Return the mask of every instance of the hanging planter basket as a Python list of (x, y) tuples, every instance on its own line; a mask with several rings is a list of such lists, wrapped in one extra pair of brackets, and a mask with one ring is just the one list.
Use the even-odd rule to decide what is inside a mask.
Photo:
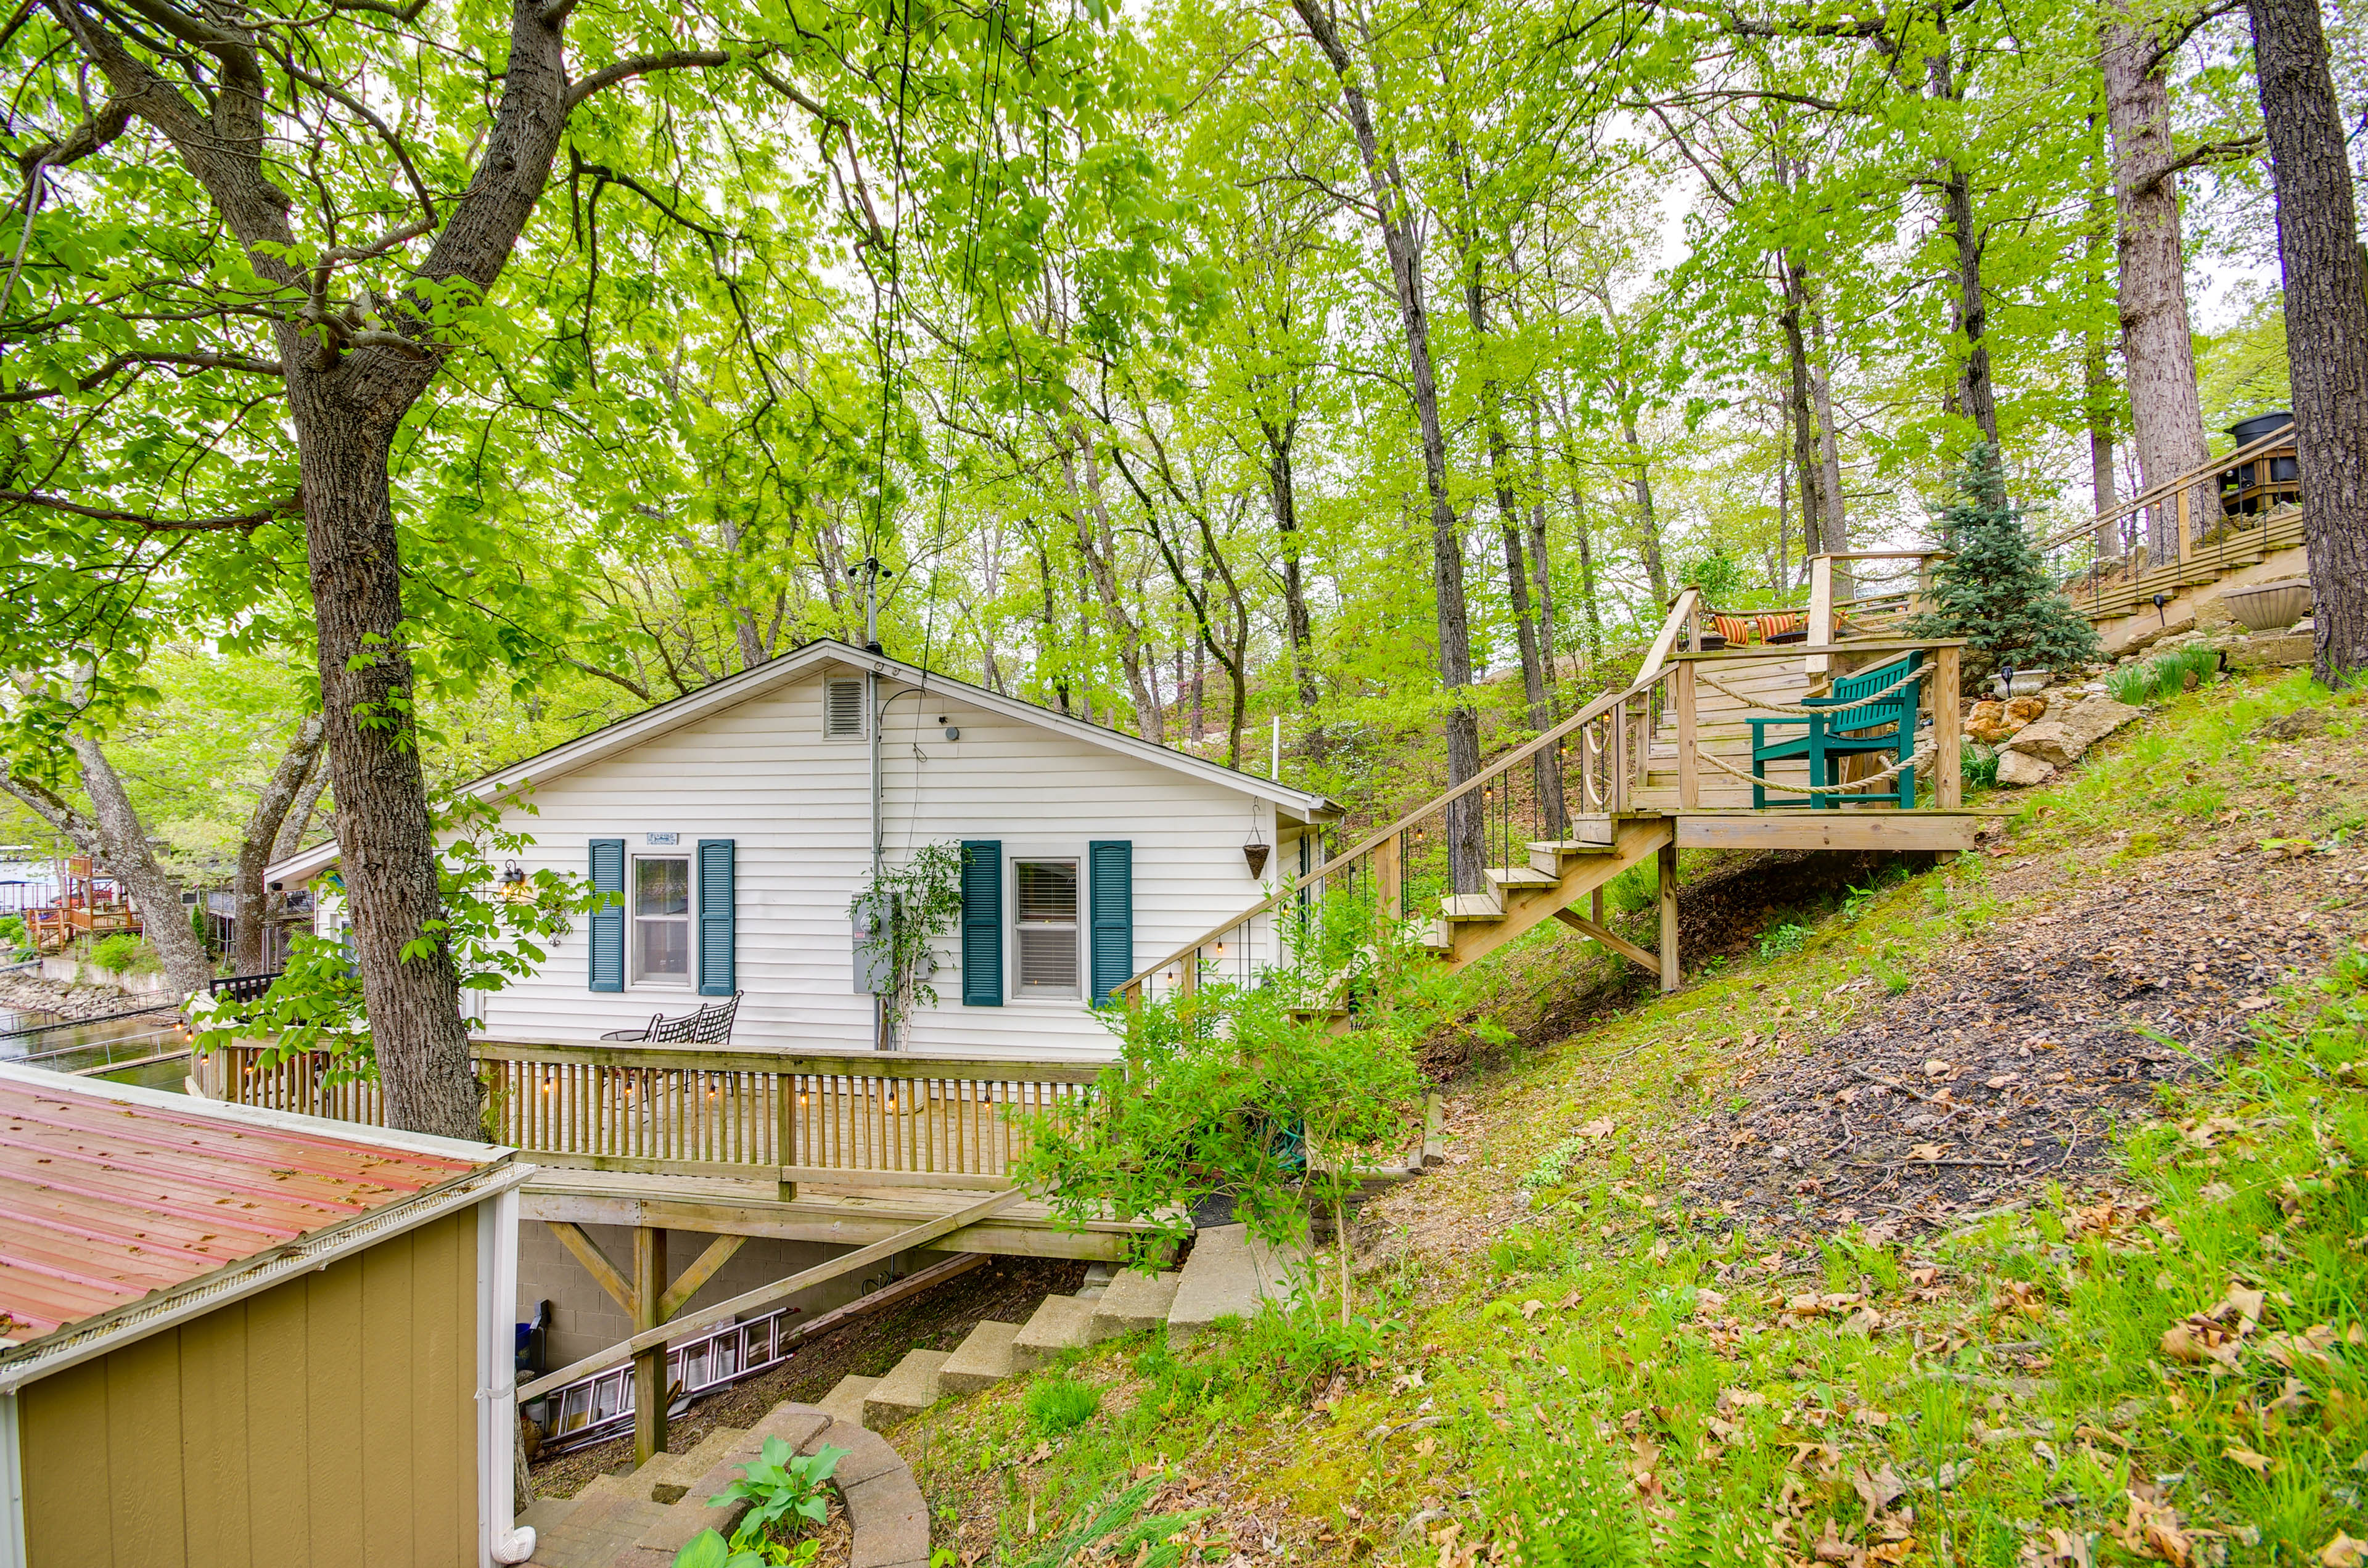
[(1262, 841), (1247, 844), (1242, 848), (1250, 876), (1254, 881), (1261, 877), (1270, 856), (1270, 846)]

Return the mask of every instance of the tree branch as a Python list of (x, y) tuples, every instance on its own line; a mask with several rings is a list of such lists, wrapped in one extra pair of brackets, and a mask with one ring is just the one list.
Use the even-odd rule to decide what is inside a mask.
[(755, 44), (743, 51), (671, 51), (623, 59), (591, 74), (570, 85), (564, 106), (569, 112), (600, 91), (626, 81), (665, 71), (713, 68), (763, 58), (776, 51), (770, 44)]
[(2248, 156), (2260, 151), (2265, 143), (2265, 134), (2257, 134), (2223, 142), (2203, 143), (2169, 161), (2160, 168), (2152, 172), (2134, 187), (2134, 195), (2150, 192), (2179, 173), (2200, 165)]
[[(275, 362), (242, 356), (197, 352), (134, 351), (117, 354), (99, 369), (78, 380), (74, 390), (88, 392), (120, 371), (133, 365), (155, 365), (190, 368), (199, 369), (219, 369), (275, 377), (284, 375), (283, 368)], [(0, 403), (39, 401), (63, 395), (65, 388), (33, 387), (0, 393)]]
[(175, 520), (131, 512), (88, 506), (44, 494), (0, 488), (0, 504), (33, 506), (103, 521), (130, 523), (154, 532), (191, 532), (258, 527), (269, 521), (302, 515), (302, 493), (287, 501), (263, 510), (237, 516), (208, 519)]

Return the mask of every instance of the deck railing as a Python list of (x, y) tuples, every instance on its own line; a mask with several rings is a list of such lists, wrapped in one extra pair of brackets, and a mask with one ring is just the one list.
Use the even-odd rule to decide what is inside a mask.
[[(712, 1176), (835, 1186), (896, 1186), (1001, 1190), (1027, 1150), (1029, 1115), (1083, 1107), (1100, 1063), (906, 1055), (800, 1055), (740, 1049), (626, 1047), (480, 1040), (472, 1044), (486, 1090), (488, 1135), (544, 1165), (671, 1176)], [(272, 1062), (270, 1047), (255, 1042), (210, 1053), (199, 1080), (210, 1094), (241, 1103), (370, 1124), (383, 1123), (383, 1099), (377, 1083), (338, 1079), (325, 1055), (300, 1055)]]
[(1460, 784), (1282, 885), (1275, 893), (1138, 971), (1119, 990), (1131, 1002), (1193, 989), (1210, 969), (1248, 980), (1257, 920), (1333, 899), (1394, 922), (1443, 896), (1487, 897), (1485, 869), (1526, 866), (1529, 843), (1578, 838), (1610, 843), (1613, 816), (1633, 810), (1653, 756), (1653, 738), (1672, 699), (1678, 641), (1699, 619), (1700, 595), (1691, 586), (1677, 595), (1632, 684), (1605, 695)]
[[(2138, 612), (2159, 593), (2169, 598), (2186, 587), (2209, 583), (2269, 553), (2305, 542), (2298, 508), (2236, 516), (2222, 511), (2218, 489), (2219, 474), (2266, 457), (2295, 440), (2290, 425), (2192, 470), (2172, 477), (2107, 511), (2041, 540), (2037, 544), (2078, 608), (2094, 621)], [(2171, 549), (2156, 549), (2148, 539), (2175, 540)]]

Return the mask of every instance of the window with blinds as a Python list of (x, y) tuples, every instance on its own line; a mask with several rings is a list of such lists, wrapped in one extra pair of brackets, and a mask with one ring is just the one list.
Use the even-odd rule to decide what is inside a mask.
[(833, 677), (825, 681), (825, 724), (826, 738), (863, 738), (866, 733), (864, 683), (860, 678)]
[(1017, 991), (1021, 995), (1072, 998), (1079, 996), (1079, 867), (1075, 859), (1014, 861), (1014, 920), (1019, 974)]

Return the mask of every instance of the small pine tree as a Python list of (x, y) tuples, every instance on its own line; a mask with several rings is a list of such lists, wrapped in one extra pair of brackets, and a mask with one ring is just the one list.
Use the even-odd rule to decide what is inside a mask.
[(2046, 669), (2059, 673), (2101, 657), (2101, 645), (2094, 629), (2049, 579), (2041, 558), (2022, 525), (2020, 510), (2009, 504), (1998, 455), (1986, 442), (1973, 448), (1941, 521), (1942, 544), (1953, 553), (1935, 567), (1933, 593), (1936, 608), (1909, 623), (1910, 636), (1966, 638), (1971, 663), (1982, 668)]

